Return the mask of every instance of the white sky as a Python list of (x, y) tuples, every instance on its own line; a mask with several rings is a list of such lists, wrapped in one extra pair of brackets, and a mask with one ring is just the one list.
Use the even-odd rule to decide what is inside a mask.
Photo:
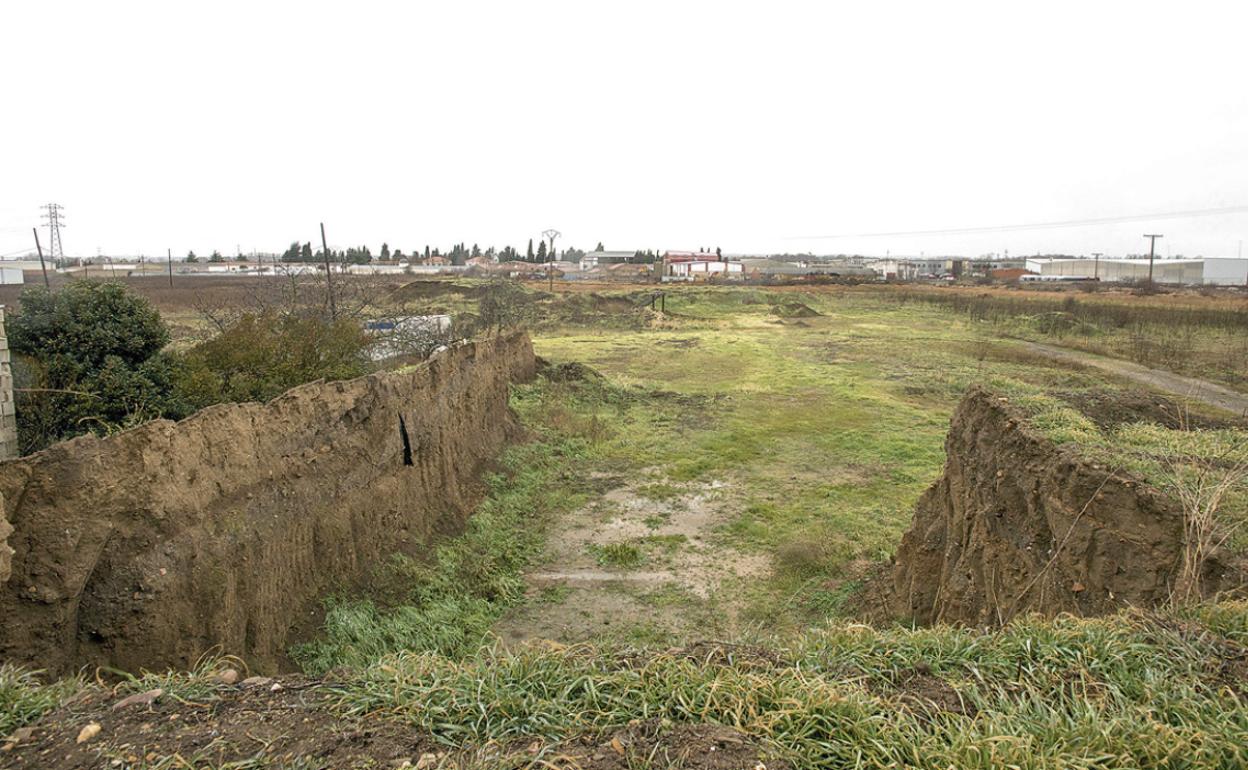
[(1141, 232), (1164, 232), (1163, 252), (1230, 256), (1248, 235), (1248, 213), (1116, 225), (972, 235), (800, 240), (793, 236), (988, 226), (1248, 205), (1248, 4), (1183, 2), (653, 2), (98, 2), (0, 2), (0, 255), (27, 249), (43, 202), (66, 206), (65, 248), (69, 254), (154, 254), (284, 248), (293, 239), (317, 241), (322, 218), (332, 247), (387, 242), (406, 251), (458, 242), (518, 246), (552, 225), (565, 233), (559, 246), (678, 249), (721, 246), (726, 252), (805, 251), (832, 253), (1138, 252), (1147, 248)]

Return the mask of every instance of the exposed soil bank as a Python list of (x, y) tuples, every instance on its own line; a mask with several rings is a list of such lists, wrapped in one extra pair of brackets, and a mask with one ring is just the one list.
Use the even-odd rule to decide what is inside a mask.
[[(976, 387), (967, 394), (954, 414), (946, 443), (946, 464), (941, 478), (919, 499), (910, 529), (904, 535), (893, 566), (889, 603), (892, 613), (924, 624), (939, 622), (996, 625), (1022, 612), (1104, 614), (1128, 605), (1151, 606), (1168, 599), (1182, 555), (1183, 521), (1178, 507), (1143, 481), (1088, 460), (1071, 447), (1059, 447), (1027, 425), (1025, 416), (1004, 398)], [(1238, 582), (1240, 576), (1215, 560), (1209, 563), (1204, 585), (1212, 592)]]
[(79, 437), (30, 456), (0, 464), (0, 486), (11, 525), (12, 575), (0, 588), (0, 658), (62, 673), (82, 665), (104, 664), (128, 670), (188, 666), (216, 645), (245, 658), (254, 670), (272, 671), (280, 664), (293, 627), (333, 585), (355, 579), (378, 560), (398, 550), (418, 554), (435, 534), (457, 531), (476, 500), (477, 472), (518, 428), (508, 406), (509, 383), (533, 376), (534, 358), (528, 335), (520, 334), (456, 346), (404, 373), (379, 373), (349, 381), (307, 384), (268, 403), (216, 405), (180, 422), (158, 421), (107, 438)]

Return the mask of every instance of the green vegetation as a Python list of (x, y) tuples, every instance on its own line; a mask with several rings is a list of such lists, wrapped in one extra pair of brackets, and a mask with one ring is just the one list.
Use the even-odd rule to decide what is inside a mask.
[(600, 566), (625, 569), (640, 567), (646, 560), (645, 552), (634, 543), (622, 543), (591, 544), (589, 548)]
[(147, 301), (131, 293), (119, 284), (76, 281), (56, 293), (37, 286), (22, 293), (22, 313), (8, 318), (7, 325), (12, 351), (17, 355), (15, 370), (19, 443), (23, 454), (36, 451), (54, 442), (87, 432), (108, 433), (154, 418), (184, 416), (189, 409), (174, 388), (176, 361), (160, 351), (169, 341), (169, 334), (159, 315)]
[(357, 323), (347, 320), (327, 321), (314, 314), (245, 315), (224, 327), (218, 335), (184, 352), (169, 351), (169, 328), (148, 301), (118, 283), (79, 280), (53, 293), (37, 286), (22, 293), (22, 312), (6, 321), (15, 360), (19, 441), (23, 454), (38, 451), (55, 442), (90, 432), (105, 435), (158, 418), (180, 419), (205, 406), (228, 401), (268, 400), (293, 387), (319, 378), (344, 379), (364, 374), (371, 367), (365, 354), (368, 339)]
[(245, 315), (210, 339), (184, 353), (178, 385), (186, 400), (196, 409), (216, 403), (270, 400), (291, 388), (318, 379), (349, 379), (366, 373), (370, 367), (365, 355), (368, 339), (359, 324), (344, 318), (330, 323), (316, 317), (265, 314), (260, 316)]
[(996, 293), (908, 288), (877, 292), (878, 297), (904, 303), (923, 303), (948, 308), (1005, 335), (1045, 341), (1134, 361), (1144, 365), (1241, 386), (1248, 384), (1248, 303), (1236, 299), (1193, 296), (1134, 296), (1129, 294), (1094, 292), (1079, 297), (1067, 292), (1020, 291)]
[(8, 736), (14, 730), (34, 721), (80, 690), (84, 683), (74, 678), (68, 678), (49, 683), (43, 681), (38, 671), (31, 671), (5, 664), (0, 666), (0, 737)]
[(858, 625), (805, 634), (787, 649), (726, 648), (723, 656), (647, 651), (613, 647), (531, 648), (510, 653), (490, 648), (457, 663), (436, 655), (404, 653), (335, 688), (340, 706), (347, 714), (379, 712), (397, 716), (449, 746), (526, 741), (536, 736), (552, 742), (649, 718), (666, 724), (713, 723), (735, 727), (802, 767), (1041, 768), (1173, 767), (1242, 767), (1248, 760), (1248, 712), (1242, 702), (1244, 681), (1223, 668), (1248, 640), (1248, 607), (1240, 603), (1208, 607), (1191, 617), (1122, 616), (1091, 620), (1021, 621), (994, 635), (953, 629), (875, 631)]
[(439, 544), (429, 565), (400, 557), (384, 567), (374, 581), (393, 587), (381, 605), (374, 591), (368, 599), (337, 597), (330, 600), (322, 636), (292, 649), (292, 657), (311, 673), (320, 673), (339, 666), (366, 667), (387, 653), (403, 650), (435, 651), (452, 657), (470, 652), (482, 644), (490, 627), (506, 608), (523, 599), (524, 587), (520, 572), (539, 548), (544, 525), (552, 515), (576, 505), (584, 496), (573, 490), (560, 490), (554, 483), (562, 467), (584, 455), (581, 441), (553, 438), (515, 447), (501, 457), (502, 471), (488, 478), (489, 495), (469, 520), (464, 534)]

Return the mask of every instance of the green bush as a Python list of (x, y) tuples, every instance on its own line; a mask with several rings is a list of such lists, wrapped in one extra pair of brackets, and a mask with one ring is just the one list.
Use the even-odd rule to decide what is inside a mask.
[(318, 379), (348, 379), (367, 373), (369, 364), (365, 351), (369, 339), (356, 323), (346, 320), (330, 322), (314, 317), (247, 315), (209, 340), (188, 351), (179, 374), (178, 388), (184, 400), (196, 409), (222, 402), (267, 401), (295, 386)]
[(88, 432), (107, 433), (158, 417), (182, 417), (189, 409), (173, 389), (179, 362), (160, 352), (169, 340), (169, 332), (154, 307), (119, 284), (75, 281), (55, 294), (37, 286), (22, 293), (22, 311), (8, 322), (10, 344), (17, 357), (15, 364), (19, 441), (23, 454), (39, 450), (54, 442)]

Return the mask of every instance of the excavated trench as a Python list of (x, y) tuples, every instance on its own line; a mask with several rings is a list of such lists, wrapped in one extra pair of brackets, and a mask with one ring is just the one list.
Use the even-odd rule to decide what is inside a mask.
[[(1002, 396), (977, 387), (968, 392), (954, 413), (946, 442), (946, 463), (941, 477), (919, 499), (910, 529), (904, 534), (880, 603), (893, 615), (922, 624), (943, 622), (983, 626), (1001, 624), (1021, 613), (1098, 615), (1130, 606), (1151, 607), (1169, 599), (1183, 555), (1184, 520), (1178, 505), (1142, 479), (1093, 461), (1072, 447), (1058, 446), (1028, 424), (1026, 416)], [(1202, 582), (1208, 593), (1242, 587), (1245, 576), (1239, 564), (1226, 553), (1218, 553), (1206, 563)]]
[(293, 631), (329, 589), (357, 579), (373, 562), (399, 550), (417, 556), (438, 535), (457, 532), (479, 498), (479, 471), (520, 429), (507, 403), (510, 383), (533, 377), (535, 361), (529, 336), (518, 334), (456, 345), (411, 370), (301, 386), (268, 403), (216, 405), (180, 422), (157, 421), (105, 438), (84, 436), (0, 465), (0, 491), (6, 503), (0, 525), (0, 584), (0, 659), (62, 673), (84, 666), (105, 665), (125, 670), (187, 668), (213, 649), (242, 655), (254, 671), (278, 669)]

